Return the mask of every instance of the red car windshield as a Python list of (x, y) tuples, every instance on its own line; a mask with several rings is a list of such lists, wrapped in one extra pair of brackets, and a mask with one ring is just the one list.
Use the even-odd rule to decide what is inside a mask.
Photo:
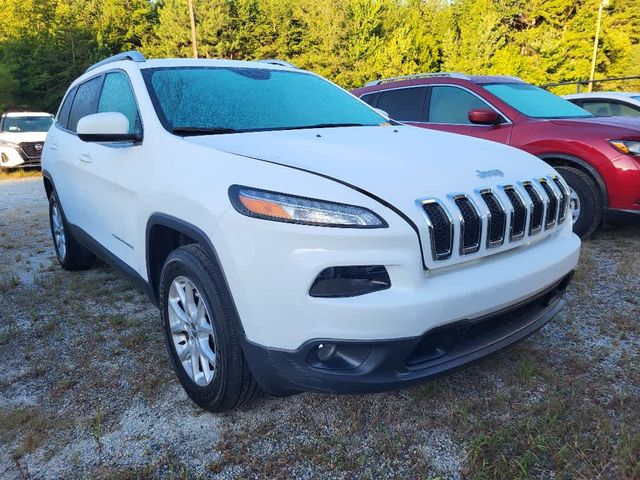
[(529, 117), (538, 118), (584, 118), (593, 116), (590, 112), (564, 99), (545, 90), (526, 83), (495, 83), (483, 85), (484, 88), (518, 111)]

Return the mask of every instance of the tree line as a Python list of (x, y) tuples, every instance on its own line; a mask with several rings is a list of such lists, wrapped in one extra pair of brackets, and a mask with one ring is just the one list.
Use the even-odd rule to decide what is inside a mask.
[[(419, 72), (450, 71), (515, 75), (535, 84), (588, 79), (599, 0), (194, 0), (199, 56), (238, 59), (281, 58), (325, 76), (348, 89), (372, 79)], [(55, 111), (69, 83), (93, 63), (109, 55), (131, 49), (140, 49), (147, 57), (192, 56), (188, 0), (0, 0), (0, 109), (15, 107)], [(595, 78), (640, 75), (640, 0), (611, 0), (604, 11)], [(626, 89), (640, 89), (640, 81), (623, 84)], [(620, 88), (624, 86), (608, 84), (605, 88)]]

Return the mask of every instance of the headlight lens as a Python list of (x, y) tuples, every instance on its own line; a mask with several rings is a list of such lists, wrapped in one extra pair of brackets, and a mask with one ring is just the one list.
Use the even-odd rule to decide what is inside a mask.
[(610, 144), (619, 151), (625, 154), (640, 155), (640, 141), (634, 140), (609, 140)]
[(331, 227), (372, 228), (385, 228), (389, 225), (377, 214), (366, 208), (268, 191), (235, 185), (229, 188), (230, 200), (235, 209), (240, 213), (247, 216), (282, 222)]
[(17, 148), (18, 148), (18, 144), (11, 142), (3, 140), (0, 140), (0, 147)]

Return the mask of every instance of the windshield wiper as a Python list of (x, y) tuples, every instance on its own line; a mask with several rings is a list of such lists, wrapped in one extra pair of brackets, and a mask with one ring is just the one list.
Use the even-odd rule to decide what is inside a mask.
[(210, 135), (221, 134), (236, 133), (239, 131), (231, 128), (215, 127), (197, 127), (183, 126), (180, 126), (172, 128), (171, 133), (182, 136)]

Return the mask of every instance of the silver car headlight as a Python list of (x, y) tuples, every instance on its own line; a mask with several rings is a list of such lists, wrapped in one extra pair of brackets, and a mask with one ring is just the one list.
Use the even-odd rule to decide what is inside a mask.
[(283, 222), (308, 225), (331, 227), (372, 228), (385, 228), (389, 225), (378, 215), (367, 208), (269, 191), (237, 185), (229, 187), (229, 196), (232, 204), (239, 213), (251, 217)]

